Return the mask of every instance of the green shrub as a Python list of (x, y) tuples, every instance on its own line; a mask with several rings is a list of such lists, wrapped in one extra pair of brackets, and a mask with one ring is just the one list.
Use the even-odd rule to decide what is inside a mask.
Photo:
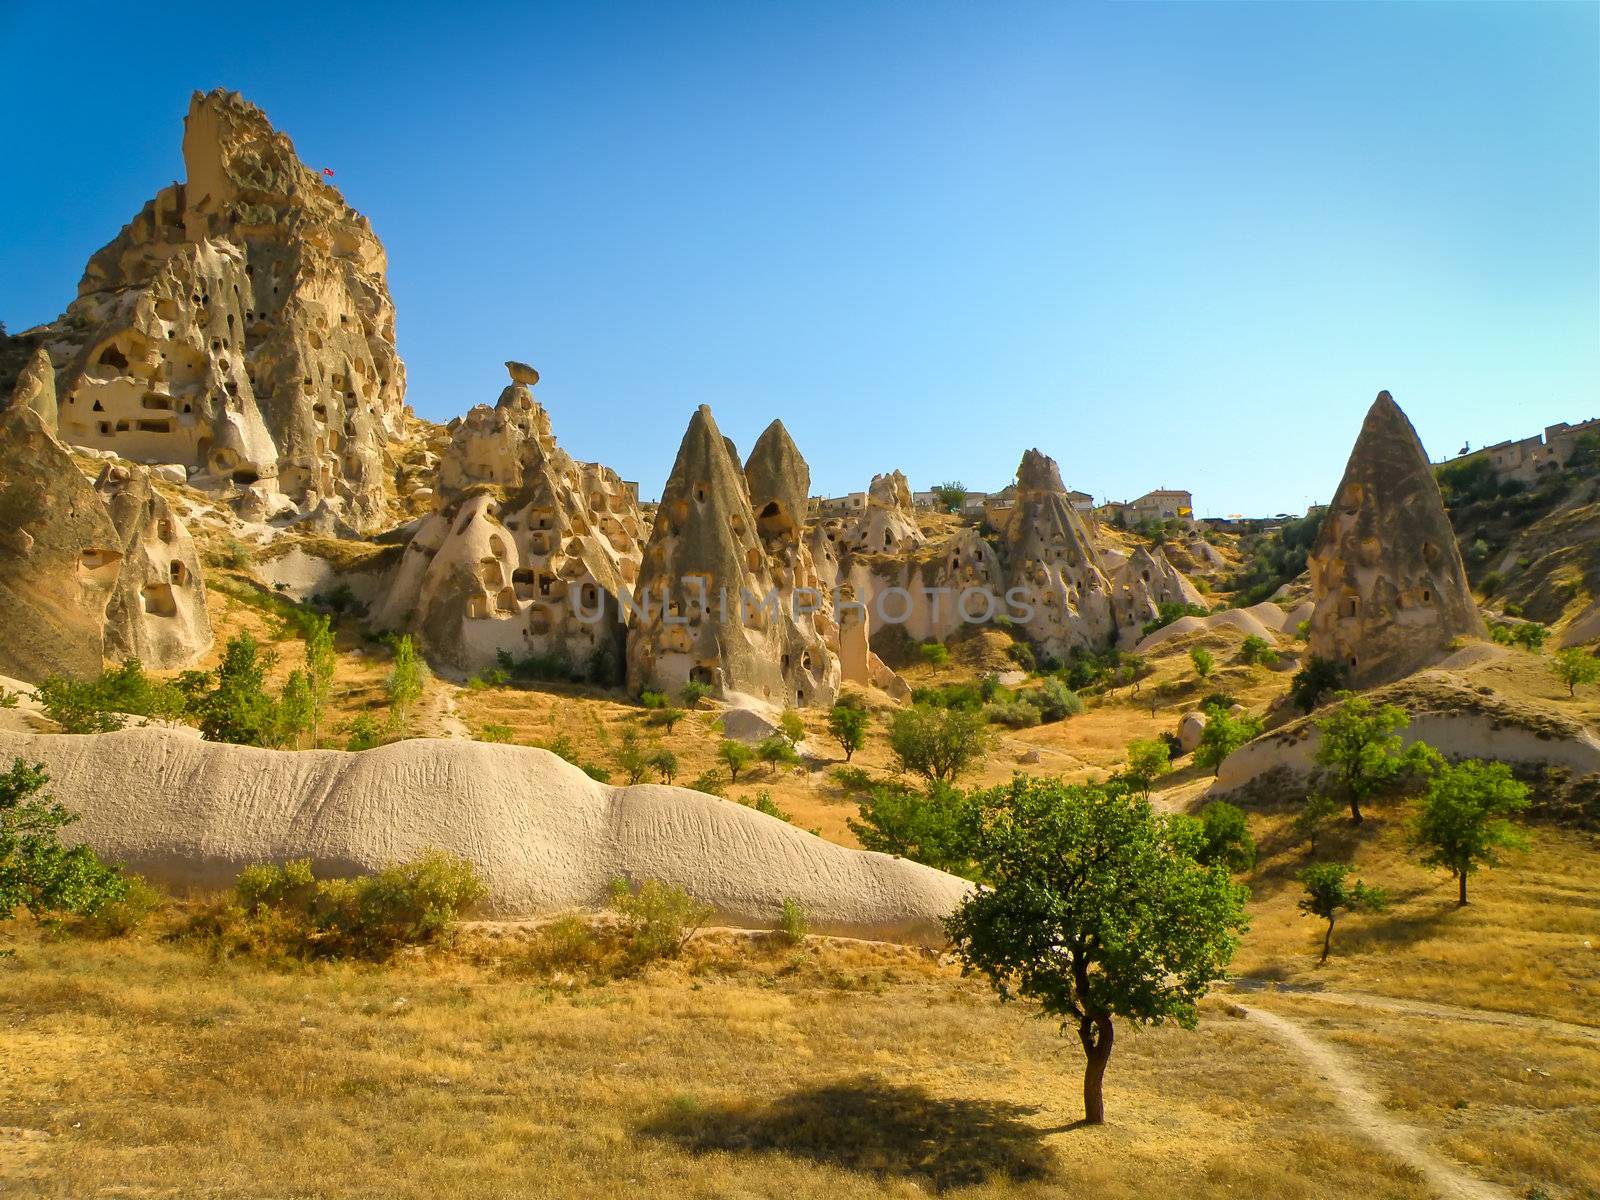
[(650, 754), (641, 742), (637, 731), (630, 727), (623, 730), (618, 748), (613, 757), (617, 768), (625, 777), (629, 785), (642, 783), (651, 768)]
[(649, 757), (650, 766), (658, 773), (663, 784), (668, 784), (672, 783), (677, 773), (679, 761), (675, 753), (664, 747), (653, 750)]
[(1311, 656), (1292, 678), (1290, 693), (1293, 703), (1304, 713), (1311, 713), (1325, 696), (1341, 689), (1348, 675), (1347, 669), (1337, 661), (1319, 656)]
[(16, 758), (0, 778), (0, 921), (10, 920), (21, 907), (37, 918), (53, 918), (59, 915), (91, 917), (128, 896), (129, 884), (115, 867), (104, 864), (88, 846), (63, 847), (58, 832), (78, 819), (44, 790), (50, 779), (44, 767)]
[(667, 706), (667, 697), (663, 692), (647, 690), (640, 693), (639, 701), (642, 706), (647, 709), (661, 709)]
[(1020, 729), (1039, 725), (1041, 718), (1040, 709), (1024, 700), (1010, 701), (990, 704), (984, 710), (984, 716), (988, 721), (1014, 729)]
[(1246, 637), (1240, 648), (1240, 659), (1247, 664), (1271, 666), (1278, 662), (1278, 655), (1265, 638), (1253, 634)]
[(664, 704), (649, 711), (647, 718), (648, 723), (653, 726), (663, 726), (670, 735), (676, 724), (686, 715), (686, 710), (663, 703)]
[(919, 653), (926, 664), (933, 666), (941, 666), (947, 664), (949, 660), (949, 652), (947, 647), (940, 643), (931, 641), (922, 644), (919, 648)]
[(684, 706), (689, 709), (697, 709), (701, 701), (710, 696), (712, 689), (710, 685), (695, 680), (691, 680), (686, 682), (680, 690), (679, 697)]
[(353, 719), (345, 728), (347, 739), (346, 749), (350, 751), (362, 751), (374, 748), (382, 744), (384, 735), (382, 727), (369, 715), (363, 714)]
[(724, 797), (728, 781), (720, 771), (713, 767), (706, 770), (696, 777), (689, 786), (692, 790), (719, 797)]
[(716, 753), (718, 760), (728, 767), (731, 781), (736, 783), (740, 772), (755, 760), (755, 751), (744, 743), (731, 739), (725, 739), (719, 743)]
[(752, 796), (739, 799), (740, 803), (766, 815), (787, 822), (792, 822), (792, 817), (778, 806), (772, 798), (769, 791), (761, 789)]
[(99, 679), (83, 681), (52, 675), (40, 681), (35, 694), (46, 716), (57, 722), (65, 733), (92, 733), (107, 732), (122, 728), (129, 715), (155, 719), (179, 719), (189, 707), (186, 697), (177, 687), (147, 677), (138, 658), (128, 658), (120, 666), (106, 670)]
[(1208, 616), (1208, 610), (1204, 607), (1184, 602), (1165, 602), (1158, 605), (1158, 616), (1142, 626), (1141, 636), (1147, 636), (1171, 624), (1185, 616)]
[(1250, 869), (1256, 861), (1257, 849), (1242, 810), (1224, 801), (1214, 801), (1203, 809), (1199, 816), (1204, 838), (1195, 858), (1204, 865), (1220, 863), (1235, 873)]
[(501, 744), (511, 742), (514, 734), (513, 728), (507, 724), (490, 722), (483, 725), (480, 732), (480, 739), (485, 742)]
[(774, 771), (780, 766), (791, 766), (799, 763), (800, 757), (789, 740), (783, 734), (772, 734), (755, 747), (755, 757), (768, 767), (769, 773)]
[(829, 773), (834, 782), (843, 790), (850, 793), (866, 793), (871, 791), (874, 785), (873, 778), (865, 768), (843, 765), (834, 767)]
[(804, 739), (806, 731), (803, 718), (797, 710), (790, 708), (786, 708), (779, 714), (778, 733), (789, 742), (791, 746), (797, 746)]
[(1248, 716), (1234, 718), (1224, 711), (1211, 709), (1192, 761), (1199, 767), (1216, 772), (1229, 754), (1262, 733), (1261, 719)]
[(646, 880), (635, 890), (625, 878), (619, 876), (610, 881), (611, 903), (626, 927), (629, 935), (627, 955), (631, 965), (640, 966), (660, 959), (676, 957), (692, 937), (712, 915), (713, 908), (697, 901), (682, 888), (653, 880)]
[(860, 820), (850, 819), (846, 823), (865, 849), (903, 856), (941, 870), (970, 877), (973, 870), (972, 853), (977, 830), (978, 811), (969, 794), (940, 782), (931, 782), (922, 793), (902, 785), (888, 784), (877, 786), (859, 808)]
[(75, 924), (76, 931), (91, 937), (107, 939), (125, 936), (143, 925), (162, 907), (165, 898), (141, 876), (127, 873), (123, 878), (126, 892), (119, 898), (111, 900), (93, 912), (79, 917)]
[(897, 711), (891, 721), (888, 740), (898, 770), (916, 772), (931, 781), (950, 783), (984, 757), (988, 747), (988, 734), (981, 715), (959, 710), (943, 711), (919, 705)]
[(1206, 649), (1202, 647), (1193, 647), (1190, 652), (1189, 656), (1196, 673), (1203, 680), (1210, 675), (1214, 667), (1214, 656)]
[(1085, 707), (1082, 698), (1059, 678), (1051, 677), (1040, 681), (1038, 688), (1021, 694), (1020, 699), (1037, 709), (1041, 720), (1048, 723), (1058, 721), (1081, 714)]
[(1037, 659), (1032, 646), (1025, 642), (1013, 642), (1007, 649), (1006, 654), (1017, 666), (1026, 671), (1031, 672), (1037, 669)]
[(809, 932), (809, 913), (798, 901), (786, 897), (782, 901), (780, 913), (774, 929), (781, 939), (792, 945), (802, 944)]

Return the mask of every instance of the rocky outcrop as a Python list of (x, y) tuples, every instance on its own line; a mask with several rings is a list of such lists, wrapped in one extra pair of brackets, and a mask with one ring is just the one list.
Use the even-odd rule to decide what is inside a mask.
[(835, 541), (854, 554), (903, 554), (922, 546), (927, 540), (917, 521), (906, 476), (896, 470), (886, 474), (875, 475), (868, 488), (865, 509), (853, 518), (835, 518), (822, 524), (837, 531)]
[(12, 406), (31, 409), (39, 418), (42, 427), (53, 435), (57, 432), (59, 420), (55, 376), (48, 353), (41, 346), (34, 349), (18, 376), (12, 395)]
[(1315, 607), (1311, 619), (1309, 653), (1342, 663), (1355, 686), (1369, 686), (1397, 679), (1444, 658), (1456, 638), (1483, 638), (1487, 632), (1471, 593), (1456, 542), (1431, 466), (1413, 427), (1387, 392), (1381, 392), (1368, 412), (1309, 561)]
[(493, 666), (500, 655), (541, 660), (545, 673), (565, 673), (610, 684), (620, 678), (623, 659), (623, 591), (637, 579), (642, 529), (635, 495), (614, 471), (597, 464), (577, 462), (557, 446), (547, 412), (532, 396), (530, 381), (539, 377), (526, 363), (507, 363), (512, 379), (494, 406), (480, 405), (451, 425), (451, 440), (439, 459), (439, 509), (423, 521), (394, 571), (374, 618), (381, 626), (416, 631), (434, 664), (467, 673)]
[(182, 463), (194, 482), (231, 496), (257, 518), (329, 506), (354, 529), (371, 530), (385, 524), (393, 487), (387, 444), (401, 420), (406, 376), (396, 351), (384, 251), (366, 219), (350, 208), (329, 181), (300, 162), (288, 137), (272, 128), (262, 112), (232, 92), (193, 95), (182, 142), (187, 179), (162, 190), (113, 241), (90, 258), (74, 302), (59, 321), (23, 335), (46, 349), (56, 371), (62, 440), (146, 463)]
[(787, 899), (803, 905), (815, 932), (943, 945), (942, 921), (972, 885), (909, 860), (837, 846), (743, 805), (678, 787), (603, 785), (544, 749), (417, 738), (363, 752), (269, 750), (202, 741), (190, 731), (148, 728), (88, 736), (0, 733), (0, 753), (44, 763), (56, 798), (81, 817), (66, 835), (154, 880), (183, 887), (227, 888), (247, 864), (309, 857), (321, 873), (366, 873), (436, 848), (471, 860), (487, 886), (485, 915), (519, 917), (604, 904), (616, 876), (674, 884), (714, 907), (719, 923), (770, 929)]
[(102, 471), (94, 487), (107, 508), (121, 544), (121, 568), (106, 606), (103, 656), (115, 660), (137, 657), (147, 668), (168, 669), (187, 666), (213, 645), (201, 562), (191, 536), (167, 499), (156, 490), (147, 471), (109, 463)]
[(768, 427), (743, 470), (732, 445), (718, 430), (709, 408), (702, 405), (691, 419), (661, 499), (639, 576), (638, 608), (628, 631), (627, 675), (630, 688), (656, 687), (674, 691), (690, 680), (706, 683), (719, 695), (781, 706), (831, 705), (839, 684), (839, 664), (827, 643), (828, 620), (814, 565), (801, 535), (810, 472), (779, 421)]

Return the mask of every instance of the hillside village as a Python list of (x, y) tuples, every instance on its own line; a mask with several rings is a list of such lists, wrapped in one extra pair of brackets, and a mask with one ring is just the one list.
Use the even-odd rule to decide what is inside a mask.
[[(59, 319), (0, 338), (0, 598), (0, 768), (12, 767), (10, 806), (39, 791), (60, 803), (72, 883), (19, 887), (0, 965), (0, 1192), (10, 1195), (265, 1195), (251, 1181), (280, 1178), (285, 1195), (587, 1194), (665, 1189), (671, 1195), (1147, 1195), (1157, 1173), (1182, 1195), (1600, 1196), (1600, 988), (1600, 420), (1432, 461), (1395, 396), (1351, 397), (1348, 466), (1329, 502), (1300, 517), (1200, 519), (1191, 492), (1162, 485), (1129, 502), (1095, 502), (1019, 429), (1015, 478), (993, 492), (913, 485), (892, 460), (860, 492), (816, 496), (808, 454), (777, 418), (745, 449), (725, 438), (709, 406), (690, 413), (661, 497), (562, 448), (527, 347), (508, 347), (503, 389), (442, 426), (413, 411), (379, 233), (249, 100), (222, 89), (193, 95), (182, 133), (186, 180), (161, 189), (89, 263)], [(983, 938), (1048, 926), (1036, 909), (975, 926), (1022, 850), (993, 842), (1005, 828), (1059, 838), (1115, 809), (1148, 833), (1165, 882), (1108, 925), (1206, 926), (1206, 946), (1141, 979), (1139, 1004), (1094, 1010), (1087, 967), (1067, 1009), (982, 959)], [(1483, 800), (1477, 847), (1449, 853), (1423, 831), (1457, 788)], [(421, 1160), (402, 1182), (380, 1164), (410, 1146)], [(987, 978), (1008, 979), (1019, 1004), (994, 1003)], [(415, 912), (372, 918), (430, 886)], [(1171, 907), (1203, 892), (1211, 916)]]

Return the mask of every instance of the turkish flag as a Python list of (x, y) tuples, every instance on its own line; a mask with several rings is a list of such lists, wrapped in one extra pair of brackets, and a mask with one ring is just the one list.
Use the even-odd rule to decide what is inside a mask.
[(326, 176), (331, 178), (336, 173), (330, 168), (324, 167), (321, 172)]

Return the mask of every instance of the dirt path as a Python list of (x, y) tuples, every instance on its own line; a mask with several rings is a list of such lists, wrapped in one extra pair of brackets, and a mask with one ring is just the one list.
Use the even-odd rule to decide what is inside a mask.
[(1504, 1011), (1449, 1005), (1365, 992), (1343, 992), (1308, 988), (1302, 989), (1279, 985), (1279, 994), (1347, 1006), (1438, 1019), (1497, 1025), (1553, 1036), (1572, 1038), (1600, 1043), (1600, 1027), (1586, 1025)]
[(1296, 1051), (1328, 1087), (1351, 1124), (1381, 1148), (1417, 1170), (1432, 1189), (1447, 1200), (1512, 1200), (1512, 1193), (1476, 1177), (1428, 1149), (1415, 1129), (1397, 1120), (1385, 1110), (1379, 1097), (1334, 1047), (1312, 1035), (1299, 1024), (1281, 1015), (1239, 1004), (1249, 1018), (1256, 1021)]

